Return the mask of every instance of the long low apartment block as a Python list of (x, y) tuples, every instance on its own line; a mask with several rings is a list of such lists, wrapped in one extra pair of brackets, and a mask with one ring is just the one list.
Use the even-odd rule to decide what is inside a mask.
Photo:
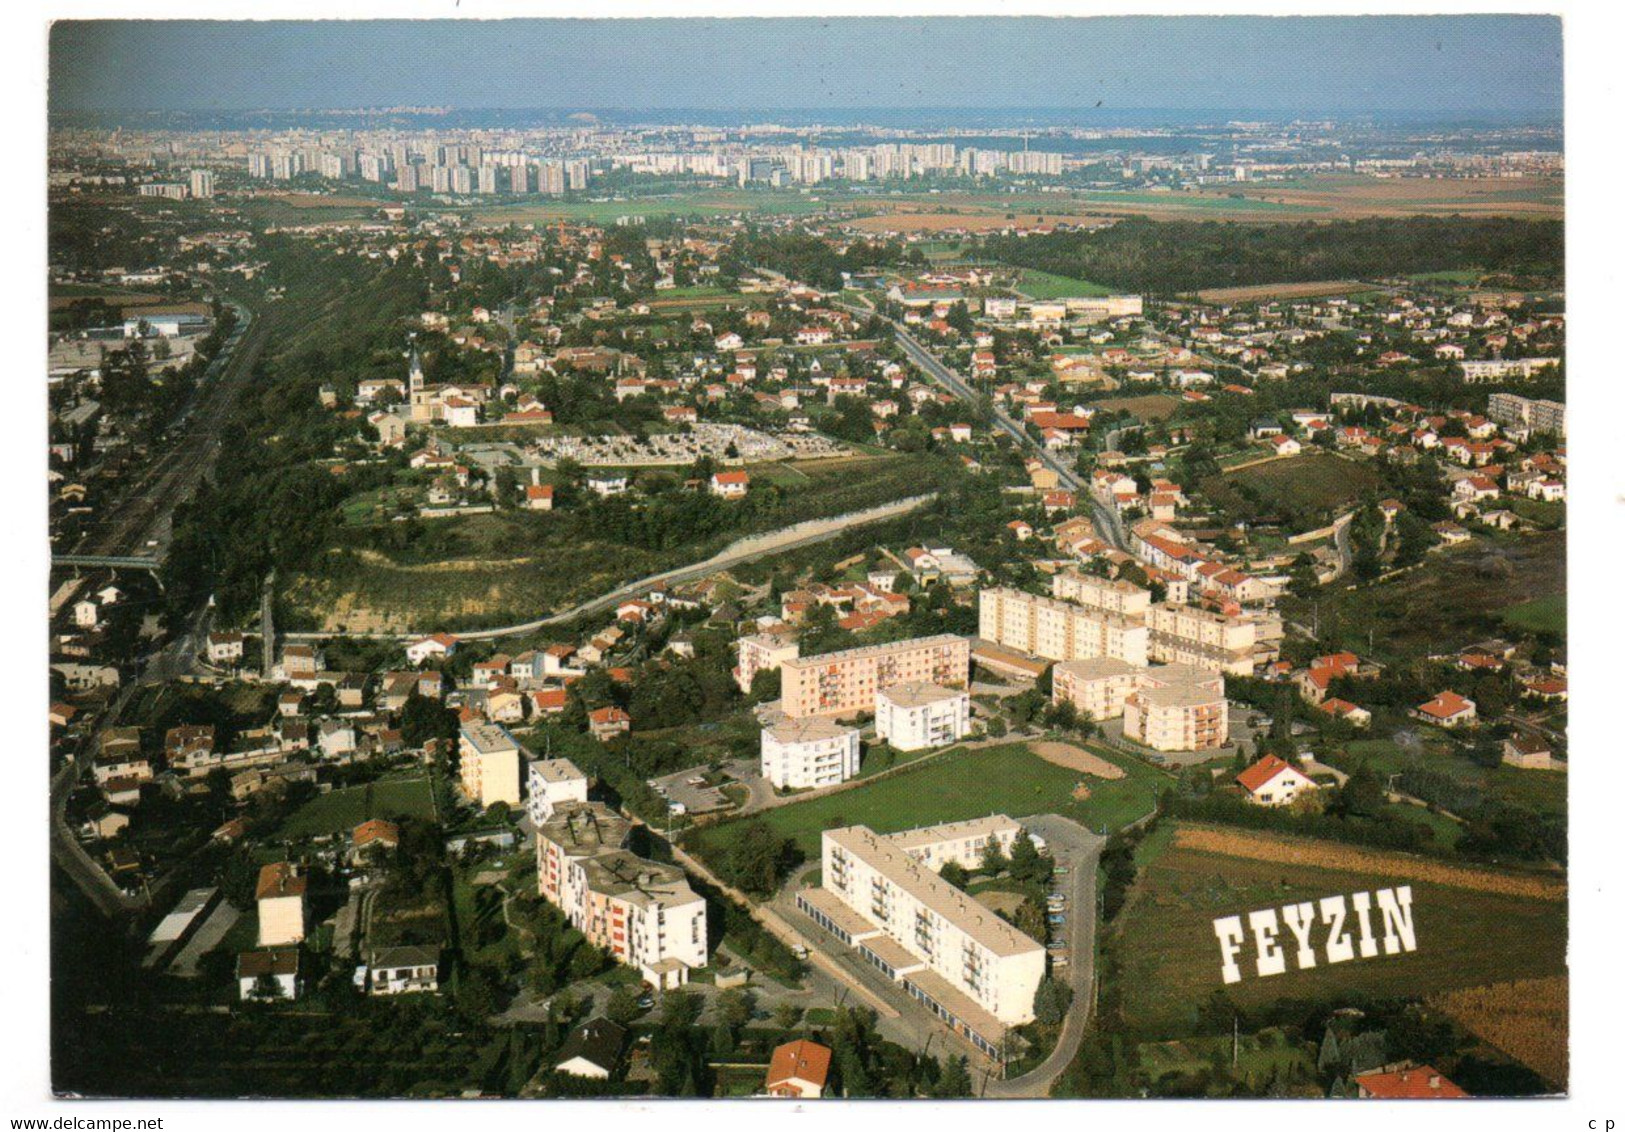
[(874, 711), (876, 692), (896, 685), (922, 681), (949, 687), (967, 687), (970, 673), (970, 644), (967, 638), (945, 634), (782, 661), (781, 669), (782, 689), (781, 709), (790, 719), (818, 715), (840, 716)]
[(950, 860), (974, 859), (990, 837), (1007, 847), (1021, 827), (1010, 819), (999, 815), (979, 823), (962, 823), (882, 837), (864, 825), (824, 831), (822, 847), (822, 888), (798, 891), (796, 904), (808, 916), (905, 989), (990, 1057), (1000, 1057), (1007, 1028), (1033, 1020), (1033, 998), (1047, 966), (1043, 947), (964, 892), (943, 880), (935, 870)]

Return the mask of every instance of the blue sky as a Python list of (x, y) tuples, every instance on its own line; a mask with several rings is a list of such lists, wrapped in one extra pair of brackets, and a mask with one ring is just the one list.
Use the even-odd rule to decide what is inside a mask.
[(1441, 17), (956, 18), (730, 20), (250, 22), (59, 21), (51, 31), (52, 110), (236, 109), (324, 109), (401, 105), (504, 109), (577, 108), (754, 110), (893, 107), (1025, 109), (1105, 106), (1117, 109), (1242, 109), (1287, 114), (1395, 112), (1432, 117), (1561, 112), (1562, 101), (1561, 27), (1554, 17), (1446, 16)]

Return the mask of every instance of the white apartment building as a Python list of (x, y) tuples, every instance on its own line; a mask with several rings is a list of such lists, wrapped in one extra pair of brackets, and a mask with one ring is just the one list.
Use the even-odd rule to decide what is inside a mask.
[[(968, 869), (980, 868), (988, 842), (996, 842), (1007, 856), (1023, 827), (1018, 821), (1001, 814), (920, 828), (891, 835), (886, 839), (937, 873), (950, 862)], [(1037, 849), (1043, 850), (1046, 844), (1042, 838), (1028, 834)]]
[(514, 808), (520, 806), (520, 743), (498, 723), (474, 722), (461, 725), (459, 739), (459, 774), (462, 787), (468, 798), (482, 809), (501, 801)]
[(637, 969), (645, 980), (663, 990), (687, 983), (689, 972), (708, 963), (706, 901), (692, 890), (682, 869), (636, 856), (624, 847), (632, 824), (600, 802), (564, 802), (556, 807), (551, 818), (537, 829), (537, 860), (539, 893), (557, 907), (590, 942), (609, 951), (619, 961)]
[(860, 765), (860, 738), (858, 729), (844, 726), (825, 718), (814, 716), (783, 721), (763, 729), (761, 736), (761, 773), (766, 780), (779, 789), (815, 789), (835, 785), (856, 776)]
[(547, 821), (559, 805), (568, 802), (586, 802), (588, 797), (588, 777), (568, 758), (551, 758), (532, 761), (528, 769), (528, 810), (534, 827), (539, 827)]
[(1226, 674), (1251, 676), (1257, 661), (1258, 623), (1248, 618), (1229, 616), (1189, 606), (1160, 604), (1152, 607), (1149, 622), (1149, 660), (1166, 664), (1187, 664)]
[(753, 680), (758, 672), (776, 670), (787, 660), (795, 660), (799, 655), (799, 645), (794, 639), (766, 633), (742, 637), (737, 641), (738, 659), (734, 674), (742, 693), (749, 694)]
[(979, 604), (979, 634), (982, 639), (1031, 655), (1059, 661), (1108, 656), (1139, 665), (1147, 664), (1149, 635), (1145, 619), (1002, 587), (981, 590)]
[(1033, 1019), (1033, 998), (1047, 966), (1043, 946), (995, 915), (992, 910), (953, 886), (891, 838), (882, 837), (863, 825), (824, 831), (822, 845), (822, 888), (800, 890), (796, 901), (801, 910), (893, 980), (988, 1056), (997, 1058), (1007, 1029)]
[(1123, 716), (1125, 737), (1159, 751), (1185, 751), (1210, 749), (1223, 746), (1228, 740), (1228, 705), (1225, 696), (1223, 675), (1201, 667), (1182, 664), (1149, 667), (1139, 675), (1137, 688), (1125, 698)]
[(781, 710), (792, 719), (813, 715), (835, 715), (874, 711), (876, 691), (899, 684), (923, 680), (945, 686), (969, 686), (970, 648), (967, 638), (944, 634), (783, 661)]
[(900, 751), (912, 751), (947, 745), (965, 738), (970, 732), (970, 698), (967, 690), (946, 688), (927, 682), (909, 682), (878, 691), (875, 696), (875, 723), (877, 737)]
[(1086, 574), (1070, 567), (1055, 575), (1052, 580), (1052, 593), (1055, 598), (1127, 616), (1144, 617), (1149, 613), (1151, 602), (1151, 591), (1124, 580), (1107, 579)]

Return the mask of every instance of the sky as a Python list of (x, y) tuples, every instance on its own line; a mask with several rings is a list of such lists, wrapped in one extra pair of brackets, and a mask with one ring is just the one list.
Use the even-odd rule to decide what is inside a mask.
[(1105, 106), (1115, 109), (1248, 110), (1289, 116), (1395, 112), (1435, 118), (1561, 113), (1562, 27), (1555, 17), (1499, 16), (1375, 17), (937, 18), (730, 20), (331, 21), (325, 22), (63, 21), (52, 27), (50, 76), (52, 111), (339, 109), (412, 105), (475, 109), (735, 110), (895, 108), (1040, 109)]

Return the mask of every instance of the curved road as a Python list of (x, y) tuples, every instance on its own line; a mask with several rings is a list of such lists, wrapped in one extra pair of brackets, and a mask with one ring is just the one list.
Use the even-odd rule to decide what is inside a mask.
[[(456, 633), (458, 639), (468, 641), (490, 640), (523, 634), (604, 611), (657, 585), (678, 584), (704, 577), (724, 569), (833, 538), (851, 528), (900, 517), (937, 498), (934, 492), (899, 500), (857, 512), (814, 520), (737, 540), (709, 559), (628, 582), (606, 593), (565, 610), (516, 625)], [(371, 639), (408, 641), (424, 635), (418, 632), (394, 633), (346, 633), (329, 631), (286, 633), (284, 639), (296, 641), (320, 641), (340, 635)]]

